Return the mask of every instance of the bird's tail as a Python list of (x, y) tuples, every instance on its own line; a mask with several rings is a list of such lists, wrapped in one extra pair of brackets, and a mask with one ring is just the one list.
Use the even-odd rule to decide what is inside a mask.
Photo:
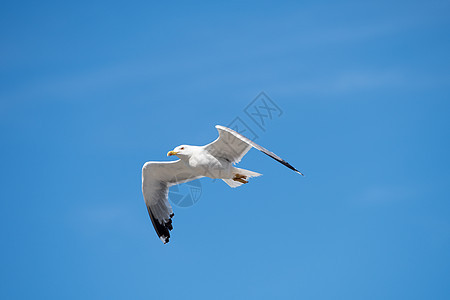
[[(238, 168), (234, 167), (232, 173), (233, 178), (229, 179), (223, 179), (224, 182), (227, 183), (230, 187), (235, 188), (240, 186), (248, 179), (252, 177), (257, 177), (262, 175), (262, 174), (248, 170)], [(245, 181), (236, 181), (232, 179), (237, 175), (240, 176), (245, 176), (245, 178), (241, 178)]]

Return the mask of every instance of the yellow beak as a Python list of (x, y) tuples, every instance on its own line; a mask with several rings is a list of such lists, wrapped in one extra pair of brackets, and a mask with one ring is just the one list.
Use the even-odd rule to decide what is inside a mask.
[(167, 154), (167, 156), (172, 156), (177, 154), (178, 152), (173, 151), (169, 151)]

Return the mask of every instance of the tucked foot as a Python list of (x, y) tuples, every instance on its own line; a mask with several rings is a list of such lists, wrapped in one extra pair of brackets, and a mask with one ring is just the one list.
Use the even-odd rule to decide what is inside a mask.
[(235, 174), (235, 175), (233, 179), (235, 181), (240, 182), (244, 184), (248, 183), (248, 181), (244, 179), (247, 179), (247, 176), (239, 174)]

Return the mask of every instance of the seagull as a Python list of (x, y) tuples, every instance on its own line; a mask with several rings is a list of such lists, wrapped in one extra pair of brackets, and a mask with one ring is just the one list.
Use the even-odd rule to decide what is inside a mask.
[(169, 243), (170, 232), (173, 228), (172, 221), (174, 214), (168, 199), (169, 187), (204, 177), (215, 179), (221, 179), (232, 188), (247, 184), (249, 178), (260, 176), (260, 173), (234, 167), (234, 164), (239, 163), (244, 156), (252, 147), (257, 149), (299, 174), (304, 175), (287, 162), (272, 152), (255, 143), (239, 133), (227, 127), (216, 125), (220, 137), (211, 143), (203, 146), (181, 145), (168, 152), (166, 156), (175, 156), (180, 159), (173, 161), (155, 162), (151, 161), (144, 164), (142, 170), (142, 190), (144, 198), (151, 221), (158, 236), (164, 244)]

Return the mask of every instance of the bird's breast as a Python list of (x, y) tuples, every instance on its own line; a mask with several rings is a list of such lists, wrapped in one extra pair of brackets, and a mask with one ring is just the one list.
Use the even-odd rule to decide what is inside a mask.
[(232, 166), (230, 162), (215, 157), (211, 155), (201, 155), (197, 156), (192, 156), (189, 161), (189, 166), (194, 169), (203, 176), (214, 178), (229, 178), (231, 175), (231, 168)]

